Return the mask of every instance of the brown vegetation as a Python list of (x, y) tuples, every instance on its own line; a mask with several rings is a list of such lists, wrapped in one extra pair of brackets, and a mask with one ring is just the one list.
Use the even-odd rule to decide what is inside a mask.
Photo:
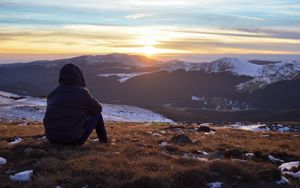
[[(296, 133), (278, 133), (272, 132), (258, 133), (239, 130), (215, 128), (215, 132), (208, 133), (195, 131), (197, 129), (191, 125), (177, 126), (156, 124), (108, 123), (107, 129), (110, 140), (109, 144), (100, 144), (95, 140), (96, 134), (92, 135), (87, 143), (82, 146), (66, 146), (50, 144), (44, 139), (40, 139), (44, 132), (41, 124), (38, 123), (24, 126), (11, 124), (0, 125), (0, 156), (7, 159), (8, 163), (0, 166), (0, 187), (54, 187), (58, 185), (64, 187), (160, 187), (207, 187), (207, 183), (218, 181), (223, 183), (223, 187), (281, 187), (274, 182), (280, 179), (281, 175), (277, 164), (267, 160), (265, 156), (271, 154), (286, 161), (300, 160), (300, 135)], [(33, 168), (34, 173), (32, 181), (25, 183), (12, 183), (9, 179), (9, 174)], [(183, 145), (170, 142), (173, 136), (185, 133), (193, 143)], [(21, 143), (14, 145), (9, 145), (8, 140), (16, 135), (24, 139)], [(291, 179), (291, 186), (300, 186), (299, 180)], [(246, 157), (245, 153), (255, 153), (254, 157)]]

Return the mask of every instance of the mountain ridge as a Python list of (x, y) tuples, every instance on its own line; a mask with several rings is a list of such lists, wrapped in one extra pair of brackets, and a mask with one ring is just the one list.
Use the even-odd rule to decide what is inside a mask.
[[(279, 62), (258, 64), (247, 61), (234, 58), (223, 58), (212, 62), (194, 63), (177, 60), (165, 62), (155, 60), (142, 56), (132, 56), (125, 54), (111, 54), (99, 56), (82, 56), (66, 59), (50, 61), (37, 61), (29, 63), (19, 64), (0, 65), (0, 90), (14, 93), (22, 95), (39, 96), (45, 96), (57, 86), (59, 71), (64, 64), (73, 63), (81, 67), (85, 75), (87, 82), (87, 86), (96, 98), (105, 103), (125, 104), (143, 107), (153, 107), (158, 106), (163, 107), (168, 103), (174, 108), (183, 108), (190, 112), (197, 108), (196, 112), (201, 111), (216, 111), (217, 113), (230, 112), (236, 112), (248, 110), (271, 110), (272, 112), (278, 110), (290, 110), (300, 108), (297, 96), (300, 92), (300, 78), (299, 74), (300, 66), (300, 61)], [(203, 100), (192, 100), (193, 96), (196, 97)], [(289, 93), (294, 93), (294, 95), (289, 95)], [(140, 61), (146, 61), (140, 64)]]

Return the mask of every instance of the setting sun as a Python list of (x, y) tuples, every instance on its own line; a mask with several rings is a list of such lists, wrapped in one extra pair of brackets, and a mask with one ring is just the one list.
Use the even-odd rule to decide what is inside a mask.
[(145, 46), (145, 47), (141, 49), (142, 53), (147, 56), (155, 56), (153, 55), (157, 54), (158, 49), (157, 49), (153, 46), (149, 45), (151, 46)]

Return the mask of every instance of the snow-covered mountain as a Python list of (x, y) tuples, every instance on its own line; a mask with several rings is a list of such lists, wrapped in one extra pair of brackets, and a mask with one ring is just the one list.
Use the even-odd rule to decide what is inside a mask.
[(118, 81), (122, 83), (136, 77), (142, 76), (146, 74), (155, 73), (163, 71), (173, 72), (179, 70), (185, 70), (186, 72), (195, 71), (200, 71), (208, 74), (217, 73), (222, 73), (227, 72), (233, 75), (240, 76), (248, 76), (253, 78), (247, 82), (239, 83), (236, 87), (237, 91), (241, 92), (248, 91), (252, 92), (253, 91), (279, 81), (293, 79), (299, 75), (300, 69), (300, 61), (274, 62), (263, 63), (259, 64), (254, 61), (249, 61), (232, 58), (223, 58), (215, 61), (198, 63), (187, 62), (180, 60), (175, 60), (164, 62), (137, 55), (131, 55), (116, 53), (106, 55), (88, 55), (65, 59), (50, 61), (37, 61), (29, 63), (5, 65), (0, 65), (0, 68), (6, 68), (23, 67), (27, 68), (30, 66), (41, 66), (39, 67), (58, 69), (66, 63), (73, 63), (77, 64), (83, 68), (85, 72), (90, 72), (100, 77), (114, 77)]
[[(21, 96), (14, 94), (0, 91), (0, 120), (9, 121), (42, 121), (45, 113), (46, 107), (46, 98), (37, 98), (26, 96)], [(170, 123), (174, 121), (166, 118), (161, 115), (150, 110), (133, 106), (125, 105), (106, 104), (102, 104), (103, 108), (103, 117), (105, 121), (126, 122), (163, 122)]]
[[(103, 77), (116, 76), (120, 82), (124, 82), (132, 78), (143, 75), (156, 72), (164, 71), (173, 72), (177, 70), (194, 71), (202, 71), (209, 74), (214, 73), (218, 73), (227, 72), (239, 76), (248, 76), (254, 78), (244, 83), (242, 83), (236, 86), (236, 89), (241, 92), (246, 91), (253, 91), (260, 88), (264, 87), (269, 84), (284, 80), (289, 80), (294, 78), (299, 75), (300, 71), (300, 61), (278, 62), (271, 63), (265, 64), (255, 64), (250, 61), (242, 60), (234, 58), (225, 58), (219, 59), (215, 61), (202, 63), (195, 63), (187, 62), (179, 60), (175, 60), (164, 62), (146, 59), (141, 56), (130, 56), (123, 54), (112, 54), (104, 56), (85, 56), (88, 60), (88, 64), (92, 63), (115, 62), (124, 62), (124, 65), (127, 65), (139, 67), (156, 67), (156, 69), (149, 71), (139, 71), (135, 69), (131, 72), (125, 73), (116, 72), (110, 73), (103, 73), (97, 75)], [(143, 61), (147, 60), (146, 63)]]
[(188, 71), (203, 71), (209, 74), (214, 73), (228, 72), (234, 75), (243, 76), (248, 76), (254, 78), (246, 82), (237, 85), (236, 89), (241, 92), (246, 91), (250, 91), (250, 92), (263, 87), (269, 84), (284, 80), (289, 80), (294, 78), (300, 75), (300, 61), (295, 61), (281, 62), (266, 64), (261, 65), (253, 63), (249, 61), (241, 60), (234, 58), (223, 58), (212, 62), (204, 63), (191, 63), (179, 61), (175, 61), (168, 62), (164, 65), (163, 70), (174, 71), (181, 69)]

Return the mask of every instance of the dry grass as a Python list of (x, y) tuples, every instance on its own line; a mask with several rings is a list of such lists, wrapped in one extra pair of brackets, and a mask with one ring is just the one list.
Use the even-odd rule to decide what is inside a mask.
[[(267, 160), (264, 160), (263, 156), (270, 154), (288, 161), (300, 159), (300, 135), (295, 133), (256, 133), (245, 131), (229, 129), (217, 129), (215, 134), (206, 134), (189, 130), (190, 125), (173, 129), (169, 125), (159, 124), (150, 125), (126, 123), (111, 123), (106, 126), (111, 143), (103, 145), (90, 140), (84, 146), (69, 146), (53, 145), (44, 140), (37, 140), (36, 136), (44, 134), (42, 125), (37, 123), (26, 126), (8, 124), (0, 125), (0, 155), (8, 160), (7, 164), (0, 166), (0, 187), (54, 187), (58, 185), (65, 187), (82, 187), (87, 185), (90, 187), (206, 187), (209, 182), (219, 181), (224, 183), (222, 187), (276, 187), (275, 181), (279, 179), (281, 175), (278, 169), (278, 164), (274, 164)], [(33, 181), (24, 184), (12, 183), (9, 179), (8, 171), (21, 171), (29, 169), (34, 169)], [(173, 145), (165, 146), (158, 145), (164, 141), (170, 142), (171, 137), (179, 133), (178, 131), (183, 132), (189, 136), (194, 143), (182, 146)], [(238, 156), (224, 155), (229, 149), (234, 149), (241, 153), (250, 152), (260, 153), (262, 157), (247, 159)], [(195, 154), (198, 150), (209, 152), (209, 162), (205, 162), (195, 159), (181, 157), (185, 154)], [(7, 140), (15, 136), (23, 137), (23, 142), (14, 146), (8, 145)], [(299, 180), (291, 180), (294, 187), (300, 186)], [(95, 133), (90, 138), (96, 138)]]

